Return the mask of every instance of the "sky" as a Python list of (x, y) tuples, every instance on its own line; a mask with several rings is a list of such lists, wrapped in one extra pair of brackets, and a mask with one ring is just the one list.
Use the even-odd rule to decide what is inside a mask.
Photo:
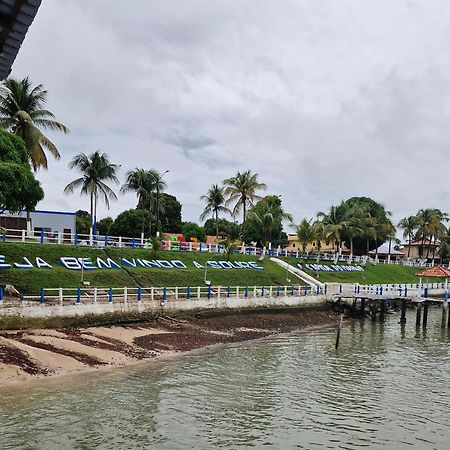
[[(299, 222), (351, 196), (369, 196), (384, 204), (396, 221), (424, 207), (438, 207), (448, 212), (450, 152), (450, 2), (443, 0), (187, 0), (44, 0), (13, 67), (12, 77), (29, 77), (34, 84), (42, 83), (49, 92), (47, 106), (71, 131), (69, 135), (48, 133), (63, 155), (59, 161), (50, 160), (48, 170), (37, 173), (47, 195), (38, 208), (71, 211), (89, 208), (89, 198), (63, 194), (64, 185), (79, 175), (66, 166), (76, 153), (107, 152), (112, 162), (120, 165), (119, 178), (135, 167), (153, 168), (166, 173), (167, 190), (183, 204), (183, 220), (198, 221), (204, 205), (199, 199), (212, 185), (249, 168), (268, 186), (266, 193), (281, 195), (284, 208)], [(100, 204), (98, 219), (135, 206), (135, 195), (120, 195), (109, 211)]]

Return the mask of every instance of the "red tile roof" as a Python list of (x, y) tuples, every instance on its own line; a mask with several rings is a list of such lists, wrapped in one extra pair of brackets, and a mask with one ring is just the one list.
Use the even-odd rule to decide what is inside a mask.
[(441, 266), (433, 266), (415, 274), (416, 276), (427, 277), (435, 277), (446, 278), (450, 278), (450, 270), (447, 269)]

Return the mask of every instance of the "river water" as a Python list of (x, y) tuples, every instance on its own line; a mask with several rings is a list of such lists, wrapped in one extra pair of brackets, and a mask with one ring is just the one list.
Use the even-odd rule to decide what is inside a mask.
[(390, 316), (386, 323), (356, 322), (344, 326), (339, 351), (334, 350), (335, 328), (281, 335), (163, 361), (155, 361), (137, 367), (65, 377), (0, 389), (0, 449), (83, 449), (154, 448), (158, 449), (267, 448), (327, 448), (450, 449), (450, 334), (441, 328), (441, 310), (432, 310), (427, 331), (416, 331), (412, 312), (403, 331), (398, 323), (398, 316)]

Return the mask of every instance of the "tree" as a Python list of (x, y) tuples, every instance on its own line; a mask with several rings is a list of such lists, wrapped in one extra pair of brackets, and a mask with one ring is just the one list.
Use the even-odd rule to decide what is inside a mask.
[[(432, 244), (441, 235), (446, 233), (446, 227), (443, 222), (448, 220), (448, 215), (437, 209), (427, 208), (429, 209), (420, 209), (417, 214), (418, 221), (417, 238), (420, 238), (422, 242), (422, 252), (424, 248), (425, 240), (429, 239), (426, 256), (428, 260)], [(433, 260), (434, 256), (435, 249), (433, 249)]]
[[(152, 224), (152, 230), (156, 225), (156, 221), (155, 216), (146, 210), (145, 210), (143, 215), (142, 211), (138, 209), (130, 209), (124, 211), (118, 215), (109, 228), (109, 234), (112, 236), (120, 236), (134, 238), (140, 236), (142, 228), (142, 223), (148, 224)], [(150, 237), (149, 228), (144, 227), (144, 237), (146, 238)]]
[(0, 126), (16, 134), (22, 138), (25, 144), (32, 167), (36, 170), (41, 167), (47, 168), (48, 164), (44, 148), (46, 148), (56, 159), (60, 159), (60, 153), (54, 144), (42, 133), (41, 129), (57, 130), (65, 133), (69, 132), (68, 128), (64, 125), (54, 120), (55, 117), (53, 113), (43, 108), (47, 98), (47, 92), (40, 84), (33, 88), (28, 78), (20, 80), (9, 78), (4, 81), (0, 91)]
[[(121, 192), (124, 193), (131, 191), (135, 191), (138, 198), (137, 207), (141, 209), (142, 213), (142, 217), (144, 217), (146, 209), (151, 212), (153, 211), (155, 202), (156, 183), (156, 179), (158, 175), (156, 171), (152, 169), (148, 170), (136, 168), (133, 170), (127, 172), (125, 184), (121, 188)], [(144, 233), (146, 224), (143, 219), (141, 233)]]
[(200, 199), (205, 201), (206, 205), (201, 215), (200, 216), (200, 220), (204, 220), (207, 216), (211, 214), (215, 221), (215, 228), (216, 242), (218, 242), (219, 234), (219, 213), (230, 213), (230, 211), (225, 205), (225, 201), (224, 188), (219, 186), (215, 184), (208, 190), (207, 194), (200, 197)]
[[(220, 236), (228, 237), (232, 241), (239, 239), (241, 229), (240, 225), (235, 222), (230, 221), (223, 218), (219, 218), (217, 222), (219, 235)], [(216, 232), (216, 223), (215, 219), (211, 219), (206, 220), (204, 226), (206, 235), (214, 235)]]
[(229, 205), (235, 203), (232, 212), (234, 217), (242, 211), (243, 215), (242, 223), (245, 223), (247, 216), (247, 211), (249, 207), (253, 205), (255, 200), (262, 198), (255, 193), (258, 191), (266, 189), (266, 185), (257, 181), (258, 174), (251, 174), (250, 170), (241, 173), (239, 170), (235, 176), (224, 180), (225, 189), (224, 193), (228, 198), (226, 204)]
[(313, 243), (317, 238), (317, 229), (312, 222), (313, 219), (307, 220), (308, 219), (303, 219), (300, 224), (296, 225), (295, 227), (297, 238), (302, 247), (303, 254), (306, 252), (307, 245)]
[(205, 239), (205, 232), (204, 228), (193, 222), (187, 222), (183, 225), (182, 229), (182, 233), (186, 241), (189, 242), (192, 237), (194, 237), (203, 242)]
[(76, 232), (79, 234), (89, 234), (92, 221), (91, 215), (86, 211), (82, 210), (78, 210), (76, 213)]
[(28, 163), (27, 152), (23, 140), (11, 133), (0, 129), (0, 214), (7, 210), (12, 213), (23, 211), (23, 210), (30, 211), (34, 210), (38, 202), (44, 198), (44, 193), (39, 182), (35, 178)]
[(177, 233), (181, 232), (182, 226), (182, 218), (181, 214), (182, 206), (175, 196), (165, 193), (160, 193), (160, 204), (161, 208), (160, 215), (160, 219), (162, 231), (170, 233)]
[[(398, 227), (403, 230), (403, 238), (407, 239), (408, 244), (412, 243), (415, 234), (418, 229), (419, 225), (419, 221), (417, 216), (410, 216), (404, 218), (399, 221)], [(408, 247), (408, 259), (410, 256), (410, 245)]]
[(243, 226), (245, 235), (251, 240), (259, 243), (264, 247), (270, 241), (275, 240), (275, 245), (280, 241), (283, 228), (282, 222), (285, 220), (292, 221), (292, 216), (284, 211), (281, 205), (281, 200), (279, 196), (275, 195), (269, 195), (258, 201), (250, 210), (246, 221)]
[(117, 197), (113, 190), (105, 183), (109, 181), (118, 184), (119, 182), (116, 176), (118, 166), (110, 162), (107, 154), (97, 151), (88, 156), (83, 153), (76, 155), (69, 164), (69, 168), (73, 169), (76, 168), (82, 172), (83, 176), (74, 180), (67, 185), (64, 190), (65, 194), (73, 193), (75, 188), (81, 188), (81, 195), (90, 195), (90, 213), (92, 220), (93, 228), (95, 228), (98, 197), (102, 197), (109, 210), (110, 200), (116, 200)]
[(105, 236), (110, 234), (109, 230), (111, 226), (114, 221), (111, 217), (107, 217), (102, 219), (97, 223), (97, 230), (99, 234), (100, 235)]
[(324, 227), (324, 234), (325, 240), (329, 245), (331, 242), (336, 249), (336, 253), (340, 254), (344, 231), (349, 225), (348, 216), (346, 213), (347, 209), (343, 202), (338, 206), (331, 206), (329, 213), (319, 212), (317, 215), (322, 222)]

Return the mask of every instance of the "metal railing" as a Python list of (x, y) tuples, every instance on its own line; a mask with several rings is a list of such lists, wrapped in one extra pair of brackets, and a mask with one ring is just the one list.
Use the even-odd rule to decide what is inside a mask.
[[(21, 229), (1, 229), (0, 240), (6, 242), (12, 242), (82, 246), (102, 248), (108, 247), (131, 248), (151, 248), (151, 241), (142, 235), (138, 238), (114, 236), (56, 232), (36, 231), (29, 231)], [(427, 267), (432, 265), (421, 259), (382, 260), (365, 256), (336, 255), (335, 253), (320, 253), (314, 252), (306, 253), (279, 248), (269, 248), (265, 250), (266, 256), (313, 260), (318, 263), (321, 261), (364, 264), (369, 263), (405, 265), (417, 267)], [(162, 249), (170, 251), (183, 251), (221, 254), (225, 252), (225, 246), (221, 244), (214, 244), (187, 242), (181, 242), (170, 240), (162, 240)], [(264, 250), (255, 246), (237, 246), (234, 252), (255, 256), (261, 256)]]

